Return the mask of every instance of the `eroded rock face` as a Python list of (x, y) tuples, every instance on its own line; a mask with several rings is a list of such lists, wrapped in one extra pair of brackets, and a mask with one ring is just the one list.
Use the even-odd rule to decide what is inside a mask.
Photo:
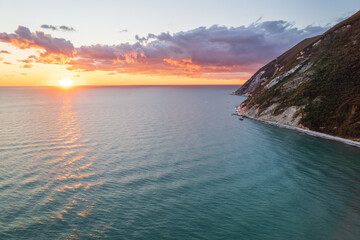
[(305, 40), (263, 67), (256, 73), (239, 89), (234, 93), (250, 96), (237, 108), (240, 114), (247, 117), (296, 127), (300, 127), (333, 135), (355, 139), (360, 139), (360, 56), (359, 51), (360, 45), (360, 11), (348, 19), (338, 24), (320, 36)]
[(286, 109), (281, 113), (280, 114), (276, 114), (274, 113), (279, 104), (275, 103), (264, 110), (260, 111), (259, 106), (254, 106), (249, 109), (248, 109), (244, 106), (239, 105), (237, 109), (239, 113), (240, 114), (246, 117), (251, 118), (257, 119), (263, 121), (268, 121), (280, 124), (303, 128), (303, 127), (300, 123), (302, 117), (300, 113), (303, 107), (297, 106), (292, 106)]
[(238, 95), (243, 95), (248, 96), (260, 86), (265, 83), (268, 79), (264, 74), (267, 71), (259, 69), (262, 70), (257, 73), (248, 81), (239, 89), (234, 93)]
[(303, 66), (304, 62), (304, 61), (300, 63), (293, 68), (286, 72), (278, 76), (273, 79), (267, 84), (265, 86), (266, 89), (268, 89), (274, 86), (286, 77), (291, 75), (292, 74), (301, 67)]
[(286, 91), (288, 91), (293, 90), (297, 88), (302, 84), (307, 82), (312, 79), (311, 78), (313, 74), (313, 71), (309, 71), (312, 66), (315, 65), (310, 61), (306, 63), (302, 65), (302, 66), (296, 74), (288, 81), (283, 84), (282, 89)]
[(312, 44), (318, 41), (319, 36), (307, 39), (306, 39), (301, 42), (292, 48), (260, 69), (242, 86), (234, 92), (234, 94), (241, 95), (249, 96), (256, 90), (260, 87), (264, 85), (267, 81), (284, 73), (285, 69), (289, 68), (288, 64), (297, 59), (303, 59), (306, 57), (303, 49), (310, 44)]

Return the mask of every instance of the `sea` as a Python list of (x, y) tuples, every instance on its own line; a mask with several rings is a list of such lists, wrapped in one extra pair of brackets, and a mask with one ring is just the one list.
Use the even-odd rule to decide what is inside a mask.
[(0, 239), (197, 239), (360, 239), (360, 148), (247, 119), (241, 121), (231, 113), (246, 97), (230, 95), (238, 86), (133, 86), (113, 87), (77, 87), (69, 89), (61, 89), (54, 87), (0, 87)]

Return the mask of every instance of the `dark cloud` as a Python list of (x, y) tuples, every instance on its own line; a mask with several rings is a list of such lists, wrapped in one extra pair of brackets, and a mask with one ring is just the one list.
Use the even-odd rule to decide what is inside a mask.
[[(285, 21), (268, 21), (266, 22), (257, 22), (248, 26), (243, 26), (232, 28), (215, 25), (209, 28), (201, 27), (188, 31), (175, 33), (149, 34), (145, 37), (135, 36), (138, 42), (134, 44), (104, 45), (82, 46), (77, 51), (77, 59), (71, 62), (72, 69), (92, 70), (96, 69), (123, 72), (138, 72), (160, 74), (177, 74), (196, 75), (214, 72), (253, 72), (262, 65), (276, 57), (303, 39), (323, 33), (327, 29), (319, 26), (310, 26), (300, 29)], [(217, 74), (209, 74), (210, 77)]]
[(40, 28), (47, 29), (55, 31), (60, 30), (68, 32), (75, 31), (77, 31), (73, 28), (68, 26), (63, 25), (59, 26), (57, 26), (44, 24), (40, 26), (42, 27)]
[(40, 26), (42, 27), (41, 28), (45, 29), (49, 29), (54, 31), (58, 30), (56, 26), (44, 24)]
[(63, 26), (61, 26), (58, 28), (64, 31), (69, 31), (67, 32), (72, 31), (76, 31), (74, 28), (62, 25)]
[(146, 37), (140, 37), (137, 35), (135, 35), (135, 39), (139, 42), (142, 43), (146, 42), (150, 39), (155, 39), (156, 37), (156, 35), (154, 34), (148, 34), (148, 36)]
[[(103, 45), (99, 44), (74, 48), (71, 42), (61, 38), (54, 38), (50, 35), (38, 31), (32, 33), (29, 29), (19, 26), (14, 34), (0, 33), (0, 41), (9, 43), (20, 48), (39, 48), (44, 50), (39, 56), (31, 56), (27, 59), (21, 61), (25, 63), (35, 62), (68, 64), (68, 70), (77, 70), (90, 71), (99, 70), (123, 73), (166, 75), (181, 75), (211, 78), (228, 78), (249, 75), (255, 71), (264, 64), (273, 59), (305, 38), (311, 37), (322, 33), (328, 29), (318, 26), (308, 26), (301, 29), (288, 22), (280, 20), (274, 21), (256, 22), (248, 26), (228, 27), (215, 25), (210, 27), (201, 27), (187, 31), (178, 32), (174, 34), (166, 33), (155, 34), (151, 33), (144, 37), (135, 36), (137, 42), (133, 44), (125, 43), (114, 45)], [(48, 55), (52, 57), (49, 62)]]
[(12, 54), (8, 51), (4, 50), (0, 50), (0, 54)]

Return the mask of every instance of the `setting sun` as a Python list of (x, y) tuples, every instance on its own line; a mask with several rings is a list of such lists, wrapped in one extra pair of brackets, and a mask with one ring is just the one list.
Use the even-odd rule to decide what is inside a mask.
[(0, 110), (0, 240), (35, 239), (170, 239), (294, 239), (303, 240), (360, 239), (360, 0), (275, 1), (263, 0), (121, 1), (117, 0), (91, 1), (0, 0)]
[(68, 88), (69, 87), (73, 86), (73, 81), (70, 79), (61, 79), (63, 80), (59, 80), (58, 83), (60, 87)]

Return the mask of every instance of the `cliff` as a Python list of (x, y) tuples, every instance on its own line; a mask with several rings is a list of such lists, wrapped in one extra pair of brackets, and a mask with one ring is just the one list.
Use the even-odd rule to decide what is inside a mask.
[(360, 140), (360, 11), (349, 18), (336, 25), (322, 35), (304, 40), (260, 69), (240, 88), (234, 93), (249, 96), (238, 108), (239, 113), (245, 116), (257, 119), (306, 129), (352, 139)]

